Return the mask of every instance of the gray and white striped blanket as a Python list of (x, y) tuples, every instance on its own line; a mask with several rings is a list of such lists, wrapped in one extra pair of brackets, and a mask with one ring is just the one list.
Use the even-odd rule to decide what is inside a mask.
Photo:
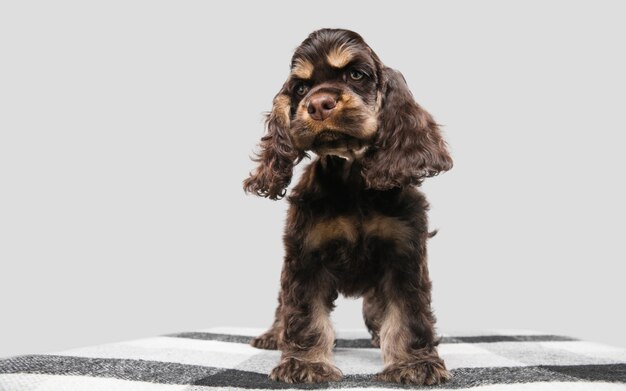
[[(69, 350), (57, 353), (21, 356), (0, 360), (0, 391), (204, 391), (220, 389), (373, 389), (420, 388), (373, 381), (372, 375), (383, 368), (379, 350), (372, 348), (366, 332), (361, 330), (338, 331), (335, 352), (335, 362), (345, 375), (342, 381), (324, 384), (292, 385), (274, 382), (267, 375), (279, 359), (279, 352), (256, 349), (247, 344), (252, 337), (262, 333), (262, 329), (214, 328), (195, 332), (187, 332), (157, 337)], [(520, 391), (525, 390), (626, 390), (626, 350), (565, 337), (518, 330), (514, 331), (492, 331), (481, 333), (464, 333), (444, 334), (439, 350), (454, 378), (444, 386), (422, 388)]]

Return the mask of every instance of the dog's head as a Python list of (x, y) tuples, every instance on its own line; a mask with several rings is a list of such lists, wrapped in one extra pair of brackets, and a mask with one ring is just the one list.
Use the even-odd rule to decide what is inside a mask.
[(452, 168), (452, 161), (438, 127), (430, 115), (416, 103), (402, 75), (398, 72), (385, 66), (374, 52), (356, 32), (338, 29), (323, 29), (314, 32), (297, 48), (292, 58), (290, 75), (275, 98), (266, 122), (267, 131), (261, 140), (259, 152), (256, 159), (259, 165), (244, 182), (244, 190), (277, 200), (283, 196), (291, 179), (294, 165), (302, 159), (308, 150), (320, 155), (335, 155), (350, 160), (358, 160), (362, 166), (362, 173), (366, 187), (381, 190), (418, 184), (424, 179)]

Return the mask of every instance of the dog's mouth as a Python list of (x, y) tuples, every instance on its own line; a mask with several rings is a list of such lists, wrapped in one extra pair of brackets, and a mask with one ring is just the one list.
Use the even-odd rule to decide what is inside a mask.
[(314, 140), (313, 145), (314, 148), (324, 146), (335, 147), (348, 146), (348, 144), (355, 144), (360, 141), (357, 138), (338, 131), (330, 130), (324, 130), (317, 135)]
[(367, 149), (368, 145), (366, 142), (358, 138), (338, 131), (330, 130), (324, 130), (315, 137), (311, 150), (320, 156), (331, 155), (338, 156), (348, 160), (352, 160), (361, 157)]

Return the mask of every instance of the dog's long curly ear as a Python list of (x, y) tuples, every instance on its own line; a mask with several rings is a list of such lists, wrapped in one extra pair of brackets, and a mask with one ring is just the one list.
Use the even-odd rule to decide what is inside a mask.
[(244, 180), (243, 185), (245, 191), (275, 200), (283, 197), (291, 180), (294, 165), (302, 158), (301, 154), (294, 149), (288, 133), (290, 122), (291, 99), (283, 90), (274, 98), (272, 111), (267, 115), (266, 124), (266, 133), (261, 139), (259, 146), (260, 150), (253, 159), (258, 165), (256, 169), (250, 173), (250, 177)]
[(438, 126), (430, 115), (416, 103), (401, 73), (390, 68), (385, 68), (383, 77), (382, 100), (379, 113), (379, 126), (377, 135), (372, 147), (368, 151), (363, 162), (363, 176), (368, 187), (379, 190), (385, 190), (397, 187), (420, 184), (423, 179), (451, 169), (453, 164)]

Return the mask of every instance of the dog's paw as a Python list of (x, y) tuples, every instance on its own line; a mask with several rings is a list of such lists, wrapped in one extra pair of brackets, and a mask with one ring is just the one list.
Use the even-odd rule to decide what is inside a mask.
[(429, 385), (435, 385), (449, 380), (452, 376), (446, 369), (442, 360), (438, 358), (430, 360), (422, 360), (414, 362), (393, 364), (388, 365), (383, 371), (376, 376), (376, 380), (406, 384)]
[(319, 383), (324, 382), (337, 381), (341, 379), (342, 375), (341, 371), (332, 364), (320, 362), (310, 362), (293, 358), (288, 358), (281, 361), (279, 365), (274, 368), (270, 374), (270, 378), (276, 381), (280, 381), (288, 383)]
[(271, 332), (267, 332), (255, 338), (250, 342), (250, 345), (256, 348), (270, 350), (278, 350), (278, 340), (276, 337), (275, 333)]

